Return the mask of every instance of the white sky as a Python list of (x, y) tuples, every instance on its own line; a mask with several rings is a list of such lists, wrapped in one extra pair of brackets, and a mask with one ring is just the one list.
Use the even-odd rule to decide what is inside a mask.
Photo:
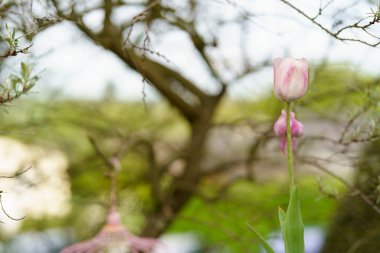
[[(34, 56), (39, 56), (34, 61), (38, 63), (38, 69), (44, 69), (42, 79), (34, 90), (40, 95), (46, 87), (60, 91), (65, 95), (77, 98), (100, 98), (107, 84), (111, 82), (115, 84), (118, 98), (132, 100), (141, 100), (143, 87), (142, 80), (140, 76), (126, 67), (118, 58), (89, 41), (69, 23), (62, 23), (43, 32), (36, 37), (32, 49)], [(283, 57), (307, 58), (311, 63), (317, 63), (323, 59), (327, 59), (332, 62), (348, 62), (371, 74), (380, 75), (380, 50), (356, 43), (344, 43), (333, 39), (318, 27), (302, 17), (296, 12), (277, 0), (256, 1), (240, 0), (240, 4), (260, 15), (252, 18), (251, 26), (247, 29), (247, 39), (244, 43), (251, 61), (257, 63), (266, 58), (273, 59), (278, 56)], [(181, 71), (184, 75), (198, 84), (202, 89), (213, 91), (216, 87), (214, 82), (195, 53), (186, 35), (178, 31), (174, 31), (162, 36), (152, 35), (154, 49), (167, 57), (171, 62), (170, 66)], [(272, 68), (248, 77), (230, 90), (230, 97), (250, 99), (271, 88), (272, 76)], [(233, 25), (220, 31), (218, 35), (221, 39), (220, 47), (217, 51), (230, 60), (239, 69), (239, 64), (238, 58), (241, 53), (238, 30)], [(228, 18), (236, 13), (240, 9), (231, 5), (219, 3), (215, 0), (206, 0), (212, 3), (206, 14), (210, 16), (221, 16)], [(317, 12), (320, 0), (305, 4), (298, 0), (298, 4), (309, 13)], [(148, 100), (157, 98), (157, 93), (146, 84), (145, 91)], [(88, 17), (88, 21), (95, 26), (101, 19), (102, 15), (95, 13)], [(333, 2), (331, 9), (347, 5), (350, 0), (342, 0)], [(354, 10), (369, 13), (368, 9), (359, 7)], [(326, 24), (331, 21), (324, 19)], [(122, 17), (119, 11), (118, 16)]]

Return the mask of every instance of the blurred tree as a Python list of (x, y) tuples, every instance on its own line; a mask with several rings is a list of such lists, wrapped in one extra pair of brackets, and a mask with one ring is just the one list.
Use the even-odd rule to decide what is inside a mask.
[[(109, 155), (121, 154), (117, 151), (122, 150), (122, 170), (120, 174), (118, 191), (119, 199), (118, 204), (124, 223), (133, 233), (139, 233), (145, 222), (145, 217), (154, 205), (150, 190), (151, 175), (149, 169), (148, 153), (139, 143), (144, 139), (160, 150), (159, 156), (175, 156), (186, 143), (186, 128), (178, 114), (166, 106), (159, 104), (147, 111), (142, 103), (133, 104), (118, 102), (108, 103), (89, 101), (70, 101), (38, 103), (28, 100), (16, 105), (23, 110), (14, 109), (7, 117), (0, 114), (3, 131), (9, 132), (8, 136), (16, 138), (31, 144), (64, 151), (70, 160), (69, 169), (70, 181), (72, 193), (71, 212), (65, 217), (29, 217), (23, 221), (22, 231), (46, 231), (52, 228), (65, 228), (69, 225), (75, 229), (75, 239), (88, 239), (102, 226), (108, 205), (108, 186), (107, 171), (103, 161), (94, 151), (87, 138), (86, 133), (96, 139), (103, 152)], [(247, 221), (254, 224), (265, 234), (270, 234), (278, 228), (276, 209), (277, 205), (286, 206), (287, 198), (287, 182), (272, 179), (281, 176), (281, 171), (268, 169), (256, 171), (254, 175), (267, 175), (265, 181), (261, 180), (256, 185), (246, 180), (236, 180), (220, 193), (220, 188), (235, 173), (243, 170), (236, 168), (233, 173), (210, 175), (202, 179), (197, 192), (177, 215), (172, 224), (165, 232), (172, 232), (176, 233), (192, 231), (198, 235), (206, 251), (229, 250), (236, 253), (258, 252), (259, 248), (253, 235), (246, 225)], [(321, 197), (315, 184), (314, 178), (300, 182), (303, 190), (302, 196), (303, 210), (306, 224), (326, 226), (335, 206), (335, 200)], [(245, 118), (252, 113), (271, 115), (271, 111), (264, 111), (268, 100), (254, 104), (242, 102), (237, 104), (224, 104), (221, 109), (225, 114), (219, 121), (227, 122), (243, 111), (244, 115), (237, 116)], [(270, 150), (270, 155), (262, 157), (260, 153), (255, 159), (255, 163), (267, 163), (274, 167), (274, 159), (269, 157), (280, 153)], [(175, 173), (175, 169), (182, 166), (178, 164), (170, 168), (171, 173)], [(233, 146), (230, 151), (237, 155), (241, 150), (235, 151)], [(229, 130), (228, 134), (235, 132), (238, 128)], [(319, 209), (313, 208), (317, 202)], [(217, 136), (219, 140), (226, 136)], [(276, 144), (273, 149), (278, 149)]]
[[(231, 67), (231, 61), (225, 60), (223, 53), (213, 51), (222, 42), (218, 36), (218, 29), (231, 24), (238, 24), (241, 33), (245, 33), (244, 26), (248, 24), (253, 14), (246, 11), (240, 12), (231, 19), (217, 17), (213, 20), (203, 20), (208, 6), (201, 1), (167, 1), (151, 0), (138, 2), (110, 0), (96, 1), (66, 1), (48, 0), (40, 2), (41, 7), (49, 10), (50, 16), (41, 18), (29, 6), (27, 1), (20, 1), (24, 4), (12, 5), (12, 0), (6, 3), (10, 5), (8, 13), (14, 13), (21, 9), (15, 22), (22, 28), (36, 32), (62, 21), (70, 21), (94, 43), (113, 53), (125, 63), (127, 67), (140, 73), (145, 81), (155, 87), (162, 95), (179, 113), (188, 130), (187, 144), (180, 147), (172, 156), (160, 159), (161, 146), (150, 139), (137, 135), (133, 137), (122, 129), (117, 129), (111, 134), (113, 142), (120, 143), (120, 150), (110, 150), (121, 156), (126, 155), (125, 146), (132, 145), (147, 157), (149, 186), (152, 202), (147, 209), (147, 220), (142, 235), (158, 236), (168, 228), (194, 194), (199, 193), (200, 182), (208, 177), (219, 175), (238, 166), (247, 168), (245, 172), (225, 181), (221, 191), (241, 179), (253, 179), (252, 168), (259, 148), (270, 136), (272, 115), (266, 118), (266, 123), (255, 129), (258, 136), (247, 148), (244, 157), (235, 158), (210, 165), (206, 163), (205, 147), (213, 129), (218, 127), (216, 117), (219, 107), (232, 84), (270, 64), (270, 59), (254, 65), (244, 50), (242, 56), (237, 60), (241, 69)], [(150, 32), (156, 31), (164, 33), (172, 29), (176, 29), (186, 34), (196, 53), (217, 85), (216, 91), (208, 92), (195, 82), (188, 79), (181, 72), (170, 67), (170, 61), (163, 55), (153, 49), (151, 43)], [(337, 9), (331, 27), (320, 22), (329, 4), (321, 5), (316, 16), (309, 16), (300, 8), (285, 0), (278, 0), (295, 10), (309, 21), (336, 39), (344, 41), (353, 41), (372, 46), (379, 45), (379, 34), (372, 34), (371, 28), (379, 22), (379, 10), (378, 6), (366, 19), (347, 17), (342, 21), (341, 16), (345, 9)], [(90, 123), (104, 140), (113, 122), (97, 122), (93, 117)], [(86, 22), (86, 16), (97, 11), (104, 13), (100, 27), (94, 28)], [(130, 20), (116, 20), (115, 13), (119, 10), (124, 10), (129, 7), (132, 11), (139, 10)], [(361, 32), (370, 36), (368, 40), (347, 36), (352, 31)], [(281, 106), (273, 101), (270, 106), (266, 100), (260, 107), (278, 111)], [(346, 144), (342, 141), (334, 141), (338, 145)], [(106, 118), (108, 112), (102, 112)], [(207, 22), (214, 25), (207, 26)], [(232, 1), (226, 1), (227, 5)]]
[[(70, 224), (75, 227), (78, 238), (88, 238), (102, 225), (105, 212), (108, 184), (104, 176), (106, 172), (103, 161), (90, 146), (86, 135), (92, 136), (107, 155), (120, 157), (122, 165), (118, 191), (120, 208), (125, 218), (124, 222), (134, 233), (138, 233), (155, 205), (155, 200), (152, 196), (152, 161), (162, 164), (177, 158), (186, 144), (187, 128), (180, 115), (166, 105), (158, 103), (146, 110), (143, 103), (127, 103), (119, 101), (75, 101), (45, 102), (21, 101), (17, 108), (24, 108), (8, 115), (1, 115), (2, 130), (11, 133), (7, 135), (35, 144), (45, 146), (64, 151), (70, 159), (69, 172), (73, 195), (72, 213), (65, 218), (45, 217), (39, 220), (27, 219), (24, 223), (24, 230), (43, 230), (53, 227), (64, 227)], [(208, 146), (205, 151), (204, 168), (220, 165), (221, 171), (209, 171), (202, 179), (196, 191), (183, 208), (173, 219), (172, 224), (165, 232), (196, 231), (201, 237), (206, 247), (213, 245), (222, 249), (230, 248), (233, 252), (258, 252), (255, 244), (250, 251), (246, 248), (255, 240), (245, 225), (246, 220), (258, 225), (259, 229), (267, 234), (277, 228), (275, 208), (279, 204), (284, 205), (287, 200), (283, 190), (286, 185), (273, 180), (282, 174), (277, 170), (279, 155), (277, 144), (269, 141), (270, 136), (256, 136), (257, 131), (271, 129), (274, 112), (278, 110), (271, 95), (257, 101), (243, 102), (225, 100), (220, 106), (214, 129), (210, 133), (211, 143), (216, 143), (217, 148)], [(312, 88), (312, 95), (301, 105), (309, 114), (301, 117), (307, 122), (327, 121), (335, 128), (339, 126), (336, 115), (342, 112), (342, 104), (346, 108), (358, 108), (367, 104), (369, 97), (361, 89), (373, 83), (372, 79), (337, 67), (324, 65), (314, 68), (318, 78)], [(314, 180), (302, 185), (304, 197), (302, 201), (306, 225), (325, 225), (333, 210), (334, 200), (315, 201), (320, 198)], [(365, 138), (351, 133), (358, 126), (354, 124), (350, 129), (342, 144), (337, 143), (340, 136), (330, 135), (315, 136), (309, 133), (300, 143), (298, 155), (300, 159), (314, 159), (308, 152), (317, 141), (321, 149), (330, 150), (330, 144), (334, 141), (334, 148), (331, 152), (344, 153), (352, 145), (351, 138)], [(224, 163), (239, 158), (242, 163), (248, 162), (245, 154), (249, 148), (253, 149), (253, 165), (264, 169), (260, 171), (252, 171), (253, 177), (265, 175), (273, 183), (257, 184), (246, 183), (247, 176), (245, 167), (238, 164)], [(162, 190), (170, 186), (172, 178), (179, 176), (183, 168), (183, 160), (179, 159), (162, 173)], [(157, 156), (153, 158), (149, 148), (155, 149)], [(255, 115), (254, 125), (250, 121), (250, 115)], [(333, 166), (335, 161), (331, 160), (327, 167)], [(305, 165), (301, 163), (298, 167), (304, 169)], [(353, 80), (354, 86), (346, 85)], [(340, 91), (338, 100), (335, 91)], [(349, 189), (349, 195), (356, 190)], [(222, 174), (228, 168), (234, 168)], [(256, 145), (250, 147), (252, 141)], [(312, 208), (317, 204), (319, 208)]]
[[(232, 166), (218, 166), (205, 171), (202, 164), (204, 157), (204, 147), (210, 130), (214, 125), (213, 121), (215, 113), (230, 84), (269, 63), (265, 62), (253, 67), (245, 55), (241, 60), (245, 67), (242, 71), (232, 74), (233, 78), (228, 79), (223, 76), (224, 69), (218, 68), (216, 63), (223, 58), (211, 57), (209, 51), (217, 46), (219, 42), (216, 35), (218, 31), (212, 31), (211, 36), (200, 33), (200, 25), (202, 21), (198, 16), (200, 3), (196, 1), (189, 1), (182, 7), (174, 2), (166, 3), (157, 0), (145, 1), (139, 6), (144, 10), (128, 21), (120, 23), (113, 18), (114, 12), (119, 8), (132, 6), (131, 3), (120, 1), (105, 0), (98, 5), (85, 8), (80, 2), (72, 1), (68, 5), (56, 0), (48, 1), (54, 8), (55, 14), (59, 19), (71, 21), (90, 39), (116, 55), (125, 62), (127, 66), (137, 71), (143, 76), (144, 80), (154, 86), (181, 114), (188, 124), (190, 131), (188, 143), (180, 153), (179, 157), (174, 158), (163, 166), (156, 164), (156, 151), (148, 141), (143, 144), (150, 155), (151, 165), (151, 186), (155, 204), (149, 215), (147, 223), (142, 233), (151, 236), (156, 236), (163, 232), (171, 223), (176, 215), (184, 206), (196, 191), (202, 178), (214, 170), (220, 172)], [(174, 28), (186, 33), (189, 37), (192, 44), (215, 80), (219, 87), (217, 92), (209, 93), (203, 90), (195, 83), (155, 58), (168, 59), (152, 49), (148, 30), (166, 24), (168, 28)], [(85, 15), (96, 10), (102, 10), (104, 14), (102, 29), (96, 31), (88, 26), (84, 20)], [(171, 177), (170, 184), (162, 188), (163, 177), (168, 175), (165, 170), (173, 163), (180, 159), (184, 162), (183, 169), (177, 177)], [(340, 36), (350, 26), (344, 26), (334, 33), (323, 27), (322, 28), (336, 38), (342, 40), (355, 40)], [(358, 28), (366, 29), (378, 22), (378, 10), (375, 11), (369, 24), (355, 23)], [(249, 13), (244, 12), (238, 22), (243, 30), (244, 23), (249, 22)], [(139, 24), (146, 28), (138, 36), (134, 36), (134, 31)], [(286, 1), (282, 1), (294, 9), (300, 12), (298, 8)], [(241, 160), (228, 162), (228, 164), (241, 164)], [(322, 15), (324, 6), (320, 8), (318, 16)], [(315, 18), (309, 19), (318, 25)], [(301, 10), (301, 14), (307, 17)], [(217, 23), (224, 20), (216, 20)], [(366, 41), (360, 41), (369, 45)], [(243, 177), (249, 177), (249, 173)], [(223, 26), (222, 22), (219, 26)]]
[[(196, 9), (197, 3), (193, 1), (188, 2), (186, 17), (183, 17), (175, 6), (165, 5), (158, 1), (147, 1), (136, 5), (143, 9), (144, 10), (125, 23), (115, 23), (112, 17), (117, 8), (136, 6), (127, 2), (105, 0), (99, 5), (94, 5), (88, 9), (78, 2), (70, 2), (69, 7), (59, 1), (49, 1), (48, 3), (54, 8), (55, 14), (59, 19), (71, 21), (90, 39), (116, 55), (125, 62), (128, 67), (137, 71), (143, 76), (144, 80), (155, 87), (180, 113), (188, 124), (190, 131), (188, 143), (176, 156), (171, 158), (163, 164), (157, 164), (157, 151), (151, 143), (146, 141), (140, 142), (150, 157), (151, 183), (154, 206), (149, 215), (148, 221), (142, 234), (152, 236), (156, 236), (163, 232), (171, 223), (176, 215), (196, 191), (200, 180), (207, 174), (211, 174), (202, 169), (203, 153), (208, 133), (213, 124), (213, 119), (218, 105), (226, 93), (227, 83), (207, 52), (209, 48), (215, 47), (216, 39), (212, 38), (207, 39), (199, 33), (196, 22)], [(202, 58), (208, 69), (219, 85), (219, 91), (213, 94), (207, 93), (180, 73), (159, 62), (148, 55), (164, 59), (166, 58), (151, 49), (150, 44), (149, 31), (145, 31), (137, 37), (133, 34), (135, 27), (142, 24), (148, 28), (159, 22), (163, 22), (173, 28), (179, 29), (188, 34), (194, 47)], [(103, 25), (101, 31), (95, 31), (88, 27), (82, 18), (88, 13), (99, 9), (104, 11)], [(181, 172), (174, 177), (170, 175), (168, 169), (175, 161), (183, 161)], [(267, 64), (264, 63), (258, 67), (246, 65), (247, 69), (236, 75), (237, 79)], [(142, 45), (138, 44), (140, 35), (142, 35)], [(166, 176), (170, 176), (170, 181), (166, 180)], [(165, 178), (166, 185), (162, 187)]]

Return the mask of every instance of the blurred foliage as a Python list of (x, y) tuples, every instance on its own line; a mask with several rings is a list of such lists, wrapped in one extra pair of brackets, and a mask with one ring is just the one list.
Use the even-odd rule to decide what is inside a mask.
[(7, 104), (16, 99), (22, 95), (28, 93), (36, 84), (40, 77), (37, 75), (32, 75), (33, 65), (24, 63), (21, 63), (20, 74), (13, 74), (6, 78), (4, 82), (0, 83), (0, 104)]
[[(107, 171), (101, 159), (97, 157), (87, 137), (93, 136), (99, 143), (105, 153), (111, 155), (128, 142), (137, 139), (157, 140), (170, 143), (175, 146), (180, 144), (186, 136), (187, 127), (180, 121), (176, 113), (163, 104), (151, 104), (148, 109), (141, 103), (136, 104), (119, 102), (73, 101), (41, 102), (26, 100), (20, 102), (14, 107), (3, 108), (0, 116), (1, 120), (0, 127), (5, 135), (18, 139), (30, 144), (39, 145), (49, 149), (59, 149), (65, 153), (70, 162), (68, 173), (70, 177), (71, 189), (73, 193), (72, 214), (62, 219), (58, 218), (47, 218), (42, 221), (27, 220), (23, 223), (24, 229), (37, 229), (42, 230), (59, 224), (65, 228), (68, 224), (75, 224), (79, 237), (85, 237), (91, 235), (104, 220), (108, 195), (109, 182), (105, 175)], [(129, 218), (124, 223), (136, 233), (144, 220), (145, 205), (150, 205), (149, 200), (150, 193), (146, 154), (138, 149), (131, 149), (122, 159), (122, 171), (119, 178), (119, 189), (121, 211)], [(88, 219), (89, 213), (92, 219)]]
[[(22, 62), (21, 63), (19, 73), (11, 74), (2, 80), (0, 80), (0, 105), (6, 105), (8, 104), (22, 95), (28, 93), (36, 84), (36, 83), (40, 78), (40, 76), (33, 73), (34, 65)], [(19, 37), (15, 28), (9, 28), (7, 23), (5, 23), (5, 32), (3, 35), (0, 31), (0, 71), (3, 71), (4, 60), (10, 57), (18, 56), (16, 55), (21, 54), (28, 54), (31, 45), (21, 48), (20, 47), (20, 40), (24, 37), (24, 33)], [(0, 26), (1, 30), (1, 28), (2, 24)]]
[[(102, 161), (96, 155), (88, 140), (88, 136), (92, 136), (106, 154), (111, 155), (127, 146), (122, 161), (123, 168), (119, 180), (119, 204), (125, 225), (133, 232), (138, 233), (145, 221), (145, 215), (152, 205), (148, 166), (148, 156), (142, 148), (130, 145), (135, 140), (146, 140), (160, 147), (164, 153), (176, 153), (185, 144), (189, 133), (189, 128), (174, 109), (162, 102), (148, 104), (117, 101), (110, 98), (103, 101), (78, 101), (68, 100), (40, 101), (28, 98), (18, 101), (14, 106), (0, 109), (0, 128), (4, 136), (12, 137), (24, 142), (63, 151), (70, 162), (68, 172), (73, 196), (71, 206), (71, 212), (65, 217), (45, 217), (41, 220), (26, 219), (23, 223), (22, 231), (72, 226), (79, 238), (88, 238), (104, 223), (109, 182), (105, 175), (107, 171)], [(233, 252), (246, 252), (247, 247), (257, 253), (255, 238), (245, 223), (252, 224), (261, 233), (267, 236), (278, 230), (277, 206), (286, 207), (288, 195), (286, 182), (251, 183), (242, 181), (232, 186), (223, 198), (211, 202), (194, 197), (167, 232), (193, 231), (198, 234), (205, 245), (219, 249), (229, 249)], [(313, 68), (314, 77), (307, 95), (294, 109), (305, 119), (314, 117), (344, 122), (350, 118), (350, 112), (364, 108), (370, 104), (370, 94), (375, 96), (380, 93), (375, 79), (340, 66), (323, 65)], [(214, 121), (219, 124), (235, 124), (247, 120), (254, 124), (272, 124), (283, 106), (268, 91), (267, 95), (256, 101), (236, 101), (225, 99), (221, 105)], [(326, 197), (331, 195), (320, 192), (318, 182), (314, 177), (301, 179), (301, 197), (302, 209), (305, 225), (327, 227), (336, 207), (336, 201)], [(343, 190), (339, 183), (326, 179), (324, 188), (333, 187), (335, 195)], [(371, 103), (370, 117), (377, 123), (379, 119), (379, 105)], [(207, 179), (201, 186), (211, 192), (215, 190)]]
[(17, 28), (10, 28), (6, 22), (5, 24), (5, 29), (4, 34), (0, 34), (0, 45), (4, 44), (4, 42), (7, 46), (5, 47), (7, 48), (6, 52), (0, 55), (0, 59), (3, 58), (7, 58), (11, 56), (15, 56), (20, 53), (25, 54), (29, 53), (29, 49), (32, 45), (21, 48), (20, 45), (20, 40), (26, 36), (23, 33), (20, 37), (19, 35), (16, 29)]
[[(357, 196), (347, 196), (341, 200), (336, 214), (330, 225), (329, 232), (326, 237), (326, 242), (324, 246), (323, 253), (336, 252), (369, 253), (375, 253), (379, 252), (380, 243), (378, 239), (380, 235), (380, 229), (379, 212), (376, 212), (373, 207), (367, 204), (363, 199)], [(354, 182), (355, 186), (368, 196), (373, 203), (376, 203), (379, 185), (380, 167), (380, 141), (378, 140), (368, 145), (363, 151), (361, 159), (356, 172)]]
[[(310, 67), (310, 83), (306, 95), (300, 100), (295, 103), (293, 110), (297, 111), (302, 109), (303, 116), (320, 116), (327, 119), (335, 118), (339, 112), (339, 120), (347, 120), (350, 115), (361, 108), (371, 104), (378, 112), (380, 97), (380, 81), (378, 77), (374, 77), (358, 71), (348, 64), (323, 64)], [(258, 100), (253, 101), (229, 100), (222, 101), (224, 106), (219, 108), (216, 121), (224, 123), (253, 118), (256, 123), (270, 121), (278, 117), (279, 111), (283, 108), (283, 104), (272, 95), (272, 88)]]
[[(256, 238), (248, 228), (247, 223), (251, 224), (261, 233), (269, 237), (274, 236), (274, 232), (280, 233), (278, 226), (278, 216), (277, 209), (279, 205), (286, 210), (288, 199), (288, 183), (284, 181), (278, 182), (271, 182), (255, 184), (245, 181), (233, 185), (224, 198), (213, 202), (208, 202), (196, 197), (189, 203), (187, 207), (180, 215), (168, 232), (193, 231), (198, 234), (204, 244), (210, 247), (214, 247), (218, 253), (228, 249), (226, 252), (246, 253), (247, 252), (259, 252), (259, 243)], [(300, 181), (300, 190), (301, 206), (305, 227), (310, 226), (326, 227), (335, 210), (336, 204), (335, 200), (327, 197), (323, 197), (318, 190), (316, 181), (314, 177), (307, 177)], [(342, 186), (335, 181), (328, 182), (342, 190)]]

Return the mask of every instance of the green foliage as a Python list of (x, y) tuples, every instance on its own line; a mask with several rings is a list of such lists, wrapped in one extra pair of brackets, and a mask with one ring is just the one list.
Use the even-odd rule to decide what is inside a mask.
[(333, 185), (324, 178), (320, 176), (318, 176), (317, 179), (318, 187), (320, 192), (323, 196), (328, 197), (333, 199), (337, 199), (341, 197), (343, 197), (339, 195), (339, 190)]
[[(1, 129), (10, 136), (28, 142), (64, 151), (70, 160), (69, 175), (73, 197), (71, 214), (63, 218), (47, 217), (39, 221), (28, 218), (23, 224), (25, 230), (29, 230), (37, 227), (41, 230), (54, 226), (66, 227), (70, 223), (80, 238), (86, 238), (92, 235), (103, 222), (105, 213), (104, 201), (108, 198), (108, 182), (104, 175), (107, 170), (101, 160), (97, 158), (87, 139), (88, 133), (96, 139), (105, 153), (112, 154), (120, 143), (141, 136), (152, 141), (167, 142), (179, 145), (186, 141), (187, 129), (175, 112), (164, 105), (152, 105), (146, 110), (142, 104), (132, 104), (117, 102), (66, 101), (51, 103), (24, 101), (20, 100), (15, 108), (10, 108), (11, 114), (0, 113)], [(230, 188), (225, 198), (210, 203), (195, 197), (178, 216), (169, 232), (180, 232), (193, 231), (199, 235), (205, 245), (214, 245), (218, 248), (227, 248), (236, 253), (258, 252), (258, 242), (245, 223), (251, 224), (267, 238), (274, 231), (278, 231), (278, 219), (275, 210), (279, 205), (284, 207), (288, 201), (287, 183), (274, 181), (263, 184), (253, 184), (249, 182), (238, 183)], [(141, 149), (131, 149), (122, 160), (123, 170), (119, 179), (119, 204), (125, 224), (134, 232), (139, 232), (145, 221), (144, 213), (152, 207), (147, 156)], [(300, 194), (302, 212), (306, 225), (327, 225), (335, 206), (335, 200), (321, 196), (314, 178), (301, 181), (302, 192)], [(208, 181), (201, 187), (207, 191), (213, 191), (213, 181)], [(26, 125), (29, 131), (24, 131)], [(89, 219), (89, 212), (93, 218)]]
[(16, 29), (9, 29), (8, 24), (6, 24), (6, 29), (7, 35), (4, 39), (8, 44), (11, 52), (17, 51), (19, 42), (18, 38), (14, 37), (16, 36)]
[(9, 27), (7, 23), (6, 22), (5, 27), (6, 34), (2, 35), (0, 33), (0, 42), (5, 41), (8, 45), (8, 52), (4, 55), (1, 56), (1, 58), (6, 58), (10, 56), (15, 56), (20, 53), (25, 54), (29, 53), (29, 49), (31, 46), (20, 48), (20, 39), (24, 37), (25, 35), (20, 36), (16, 38), (16, 30), (15, 28), (11, 29)]
[[(275, 210), (279, 205), (285, 207), (289, 199), (288, 188), (288, 183), (284, 181), (276, 181), (254, 184), (248, 181), (241, 181), (231, 187), (226, 196), (216, 201), (212, 202), (195, 197), (178, 216), (178, 218), (170, 228), (168, 232), (179, 232), (192, 231), (197, 234), (205, 245), (211, 245), (218, 252), (225, 250), (228, 252), (241, 253), (258, 253), (260, 248), (261, 241), (245, 224), (254, 224), (254, 228), (262, 234), (262, 237), (270, 239), (274, 232), (279, 233), (279, 229), (278, 216)], [(303, 190), (300, 192), (301, 210), (303, 215), (303, 219), (306, 226), (318, 226), (325, 228), (328, 224), (334, 212), (337, 203), (334, 199), (321, 197), (314, 177), (302, 178), (299, 183)], [(329, 182), (339, 189), (343, 189), (342, 185), (335, 181)]]
[[(179, 118), (178, 113), (163, 103), (149, 104), (147, 110), (142, 103), (129, 103), (114, 101), (99, 102), (95, 101), (51, 101), (43, 102), (22, 100), (17, 102), (17, 107), (9, 108), (11, 114), (0, 113), (0, 128), (10, 137), (49, 148), (59, 149), (66, 154), (70, 162), (68, 174), (73, 196), (71, 206), (72, 212), (65, 217), (46, 217), (40, 220), (27, 219), (23, 224), (23, 230), (43, 229), (71, 224), (80, 238), (91, 236), (104, 221), (105, 209), (105, 201), (108, 197), (108, 180), (104, 176), (107, 170), (88, 142), (87, 135), (94, 137), (106, 154), (112, 154), (128, 141), (139, 139), (148, 140), (158, 145), (170, 154), (174, 154), (186, 143), (189, 132), (188, 126)], [(185, 232), (192, 231), (198, 234), (205, 245), (238, 253), (259, 252), (259, 240), (245, 224), (253, 224), (256, 230), (263, 234), (263, 238), (269, 238), (275, 232), (279, 232), (278, 215), (275, 211), (279, 205), (285, 210), (288, 202), (287, 183), (276, 181), (261, 183), (255, 183), (242, 181), (232, 186), (224, 197), (213, 202), (194, 197), (176, 218), (169, 232)], [(140, 146), (128, 149), (122, 161), (123, 169), (118, 182), (121, 212), (125, 223), (133, 232), (139, 232), (145, 221), (145, 215), (154, 205), (151, 199), (150, 174), (147, 154)], [(308, 93), (297, 109), (327, 116), (332, 112), (365, 104), (366, 100), (362, 92), (364, 88), (369, 85), (369, 78), (363, 76), (358, 82), (360, 88), (355, 91), (343, 89), (342, 80), (346, 80), (349, 75), (346, 71), (328, 69), (327, 73), (322, 71), (311, 87), (314, 91)], [(272, 124), (283, 106), (268, 93), (267, 97), (251, 102), (225, 100), (219, 109), (215, 122), (232, 124), (248, 119), (254, 124)], [(302, 192), (299, 197), (302, 204), (301, 209), (306, 226), (314, 225), (326, 227), (335, 209), (336, 200), (322, 195), (314, 178), (301, 179)], [(31, 69), (22, 66), (18, 79), (22, 82), (31, 80)], [(215, 179), (201, 185), (202, 191), (213, 192)], [(331, 90), (340, 87), (348, 93), (338, 97)], [(327, 180), (326, 183), (339, 190), (341, 186)], [(320, 99), (314, 98), (315, 93), (319, 95)]]
[(380, 22), (380, 4), (378, 1), (376, 8), (377, 9), (372, 9), (371, 7), (371, 12), (370, 14), (373, 20), (372, 22), (377, 23), (375, 22)]
[[(13, 74), (8, 77), (3, 81), (0, 82), (0, 105), (2, 105), (10, 102), (22, 95), (26, 93), (32, 88), (33, 88), (40, 77), (37, 75), (32, 75), (34, 65), (21, 62), (20, 74)], [(0, 59), (4, 59), (11, 56), (15, 56), (20, 53), (27, 54), (30, 47), (31, 46), (20, 49), (19, 40), (24, 36), (16, 37), (16, 28), (10, 29), (8, 25), (9, 24), (5, 24), (6, 35), (0, 35), (0, 42), (5, 41), (8, 45), (8, 51), (4, 55), (0, 55)]]
[[(26, 229), (31, 229), (39, 223), (39, 229), (45, 229), (54, 226), (66, 227), (69, 223), (74, 227), (79, 238), (85, 238), (92, 235), (100, 225), (104, 222), (109, 184), (106, 174), (107, 170), (103, 162), (95, 153), (87, 137), (89, 134), (96, 140), (104, 153), (111, 155), (121, 147), (140, 139), (149, 140), (153, 142), (172, 143), (173, 147), (180, 145), (185, 141), (188, 129), (179, 119), (178, 115), (165, 104), (157, 104), (151, 105), (147, 108), (141, 103), (136, 103), (83, 101), (57, 101), (53, 103), (39, 102), (21, 99), (16, 102), (16, 106), (6, 109), (11, 113), (0, 112), (0, 127), (7, 136), (19, 139), (24, 142), (42, 146), (48, 149), (58, 149), (65, 153), (70, 162), (68, 170), (72, 194), (71, 213), (65, 217), (46, 217), (39, 222), (30, 218), (23, 223)], [(121, 160), (122, 170), (118, 179), (119, 206), (124, 218), (124, 222), (132, 232), (139, 232), (145, 221), (145, 214), (152, 206), (151, 193), (147, 154), (143, 148), (131, 146)], [(92, 218), (88, 219), (89, 212)]]
[(37, 75), (32, 75), (33, 68), (34, 66), (30, 64), (29, 65), (25, 63), (21, 63), (21, 68), (19, 76), (14, 74), (9, 76), (3, 83), (0, 83), (0, 104), (5, 104), (10, 102), (24, 94), (30, 91), (36, 84), (40, 77)]

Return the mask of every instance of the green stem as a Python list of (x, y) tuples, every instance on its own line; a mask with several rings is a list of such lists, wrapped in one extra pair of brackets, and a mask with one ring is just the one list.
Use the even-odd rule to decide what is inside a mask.
[(291, 122), (290, 118), (291, 108), (291, 102), (287, 102), (286, 105), (286, 121), (287, 133), (286, 148), (286, 152), (288, 164), (288, 171), (289, 177), (290, 183), (289, 181), (290, 187), (290, 191), (291, 193), (294, 187), (294, 183), (293, 164), (292, 143), (291, 128), (290, 122)]

